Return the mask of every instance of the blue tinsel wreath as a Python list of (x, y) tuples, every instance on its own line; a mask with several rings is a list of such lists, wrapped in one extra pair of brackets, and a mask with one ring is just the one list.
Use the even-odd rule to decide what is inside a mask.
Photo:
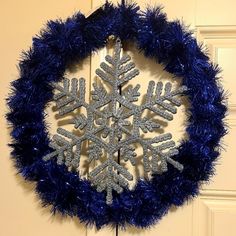
[[(225, 116), (226, 108), (224, 101), (223, 91), (216, 81), (219, 70), (217, 66), (212, 65), (190, 32), (185, 29), (179, 21), (167, 22), (165, 14), (160, 12), (160, 8), (148, 9), (144, 12), (140, 12), (138, 6), (134, 4), (121, 4), (116, 7), (109, 3), (107, 3), (87, 18), (80, 12), (64, 22), (60, 20), (48, 22), (47, 28), (42, 31), (40, 36), (33, 38), (33, 47), (24, 54), (20, 64), (20, 78), (12, 83), (13, 92), (8, 101), (10, 111), (6, 117), (13, 127), (11, 134), (14, 140), (11, 144), (13, 149), (12, 154), (19, 172), (28, 180), (36, 182), (36, 190), (45, 205), (53, 205), (53, 210), (72, 216), (78, 216), (83, 223), (94, 224), (99, 228), (107, 224), (122, 225), (130, 224), (139, 227), (146, 227), (152, 225), (164, 215), (172, 205), (178, 206), (182, 205), (184, 201), (197, 195), (201, 181), (207, 181), (213, 173), (215, 161), (219, 154), (219, 141), (226, 131), (222, 120)], [(44, 110), (53, 95), (51, 83), (59, 81), (62, 77), (67, 66), (75, 60), (83, 60), (93, 52), (105, 46), (107, 38), (111, 35), (118, 36), (122, 41), (129, 40), (134, 41), (139, 49), (144, 52), (145, 56), (150, 57), (164, 65), (166, 70), (174, 75), (182, 78), (182, 83), (188, 87), (188, 97), (191, 104), (187, 128), (188, 140), (182, 142), (176, 159), (184, 165), (184, 169), (181, 173), (170, 165), (168, 172), (161, 175), (154, 175), (151, 181), (138, 181), (134, 190), (125, 190), (121, 195), (114, 195), (112, 206), (106, 204), (105, 195), (96, 191), (90, 184), (88, 180), (81, 179), (78, 175), (67, 171), (66, 167), (53, 161), (46, 162), (42, 160), (43, 156), (50, 152), (48, 131), (44, 119)]]

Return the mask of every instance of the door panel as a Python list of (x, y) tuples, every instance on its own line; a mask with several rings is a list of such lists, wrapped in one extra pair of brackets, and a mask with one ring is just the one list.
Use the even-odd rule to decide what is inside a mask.
[(224, 0), (226, 1), (218, 0), (211, 0), (207, 1), (201, 0), (196, 0), (195, 2), (196, 6), (195, 11), (195, 25), (198, 26), (208, 26), (212, 25), (217, 26), (227, 26), (236, 25), (236, 20), (235, 13), (234, 8), (235, 10), (235, 1), (233, 0)]
[(230, 128), (229, 133), (222, 142), (222, 147), (226, 150), (222, 154), (218, 162), (216, 174), (210, 184), (204, 186), (204, 189), (233, 191), (236, 190), (235, 171), (234, 167), (236, 163), (234, 156), (236, 152), (235, 142), (233, 138), (235, 135), (235, 122), (236, 95), (235, 91), (236, 87), (236, 81), (234, 80), (235, 72), (234, 68), (234, 64), (236, 57), (236, 28), (229, 26), (206, 26), (204, 27), (200, 26), (197, 31), (198, 38), (208, 46), (212, 61), (219, 64), (222, 69), (221, 75), (223, 79), (221, 81), (228, 95), (229, 114), (226, 120)]
[(236, 128), (236, 115), (235, 111), (236, 98), (235, 94), (236, 90), (236, 84), (234, 80), (235, 75), (234, 66), (234, 62), (236, 59), (236, 32), (234, 26), (216, 26), (201, 26), (197, 27), (197, 31), (198, 39), (202, 41), (208, 46), (212, 61), (219, 64), (222, 69), (221, 75), (223, 79), (221, 81), (228, 95), (228, 103), (229, 113), (226, 121), (229, 127), (228, 133), (224, 138), (222, 142), (223, 151), (216, 167), (216, 174), (209, 184), (204, 185), (201, 195), (194, 202), (193, 215), (194, 229), (193, 233), (197, 236), (220, 235), (236, 235), (236, 230), (233, 223), (236, 219), (236, 213), (235, 209), (236, 199), (236, 186), (235, 177), (236, 179), (235, 167), (236, 161), (234, 157), (236, 152), (235, 142)]

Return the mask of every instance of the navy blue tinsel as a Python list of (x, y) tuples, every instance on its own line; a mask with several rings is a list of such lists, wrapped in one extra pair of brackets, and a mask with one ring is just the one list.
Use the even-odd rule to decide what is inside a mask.
[[(219, 141), (226, 131), (222, 120), (225, 116), (226, 108), (224, 104), (223, 90), (219, 86), (217, 81), (218, 67), (211, 64), (209, 60), (190, 32), (178, 21), (167, 22), (165, 15), (157, 8), (149, 8), (144, 12), (140, 12), (137, 4), (121, 4), (117, 6), (107, 3), (87, 18), (83, 14), (78, 13), (65, 21), (49, 21), (46, 28), (37, 37), (33, 38), (32, 48), (24, 54), (20, 64), (20, 78), (12, 83), (13, 91), (8, 99), (9, 111), (7, 118), (13, 127), (11, 134), (14, 141), (10, 144), (13, 149), (12, 154), (20, 173), (28, 180), (36, 182), (36, 190), (45, 205), (53, 205), (53, 210), (72, 216), (78, 216), (83, 223), (94, 224), (99, 228), (108, 224), (124, 226), (129, 225), (140, 227), (147, 227), (153, 224), (163, 216), (172, 205), (179, 206), (189, 199), (197, 195), (201, 181), (207, 181), (213, 173), (215, 161), (219, 154)], [(76, 60), (82, 61), (93, 52), (105, 46), (108, 35), (114, 35), (120, 37), (122, 41), (128, 40), (136, 43), (138, 48), (147, 56), (164, 65), (166, 70), (174, 75), (182, 78), (182, 83), (188, 87), (188, 97), (191, 104), (189, 111), (189, 118), (186, 130), (188, 134), (188, 140), (181, 143), (177, 160), (184, 165), (184, 169), (181, 173), (170, 165), (168, 171), (161, 175), (154, 175), (151, 181), (139, 180), (134, 190), (126, 190), (120, 195), (114, 193), (114, 199), (112, 205), (107, 205), (104, 193), (99, 193), (93, 188), (88, 180), (84, 180), (74, 173), (68, 172), (66, 166), (58, 165), (53, 161), (43, 161), (42, 157), (50, 152), (48, 131), (45, 122), (45, 108), (53, 95), (52, 82), (60, 81), (68, 65)]]

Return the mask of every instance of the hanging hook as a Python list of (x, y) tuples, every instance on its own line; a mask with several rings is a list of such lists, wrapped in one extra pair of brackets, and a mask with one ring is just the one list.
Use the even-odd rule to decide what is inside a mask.
[[(121, 0), (121, 5), (123, 5), (123, 7), (126, 3), (126, 1), (125, 0)], [(106, 0), (105, 3), (107, 4), (109, 1), (110, 0)]]

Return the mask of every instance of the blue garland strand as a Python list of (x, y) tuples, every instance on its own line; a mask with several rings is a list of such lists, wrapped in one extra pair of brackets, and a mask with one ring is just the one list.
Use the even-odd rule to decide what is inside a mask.
[[(45, 205), (52, 205), (54, 212), (58, 211), (65, 215), (78, 216), (83, 223), (95, 225), (98, 229), (108, 224), (124, 226), (129, 225), (140, 227), (149, 227), (162, 217), (172, 205), (180, 206), (187, 200), (197, 195), (200, 183), (208, 180), (212, 176), (216, 159), (219, 154), (219, 145), (220, 139), (226, 132), (223, 121), (226, 111), (223, 92), (217, 81), (218, 67), (211, 64), (208, 57), (197, 43), (192, 34), (178, 21), (167, 22), (166, 15), (161, 12), (160, 8), (148, 9), (140, 14), (139, 7), (135, 4), (121, 4), (116, 7), (109, 3), (107, 3), (87, 18), (83, 14), (78, 13), (64, 22), (60, 20), (50, 21), (40, 35), (34, 38), (32, 48), (23, 54), (20, 64), (20, 78), (12, 83), (12, 93), (7, 100), (10, 110), (6, 117), (13, 127), (11, 134), (13, 140), (10, 145), (13, 149), (12, 156), (20, 173), (28, 180), (36, 182), (36, 190)], [(77, 174), (69, 172), (65, 166), (57, 165), (54, 161), (42, 162), (42, 157), (50, 152), (48, 131), (45, 122), (45, 115), (44, 110), (54, 94), (50, 83), (60, 81), (67, 66), (75, 60), (82, 61), (93, 52), (105, 46), (108, 35), (114, 35), (120, 37), (122, 41), (128, 40), (136, 42), (137, 46), (145, 55), (165, 65), (165, 70), (176, 76), (182, 77), (182, 83), (188, 87), (188, 97), (191, 104), (186, 131), (189, 137), (187, 141), (182, 141), (176, 160), (184, 165), (184, 169), (181, 173), (170, 165), (167, 172), (161, 175), (154, 175), (152, 180), (148, 181), (139, 180), (134, 190), (126, 190), (120, 195), (114, 194), (113, 204), (107, 206), (104, 193), (99, 193), (90, 185), (89, 181), (80, 178)]]

